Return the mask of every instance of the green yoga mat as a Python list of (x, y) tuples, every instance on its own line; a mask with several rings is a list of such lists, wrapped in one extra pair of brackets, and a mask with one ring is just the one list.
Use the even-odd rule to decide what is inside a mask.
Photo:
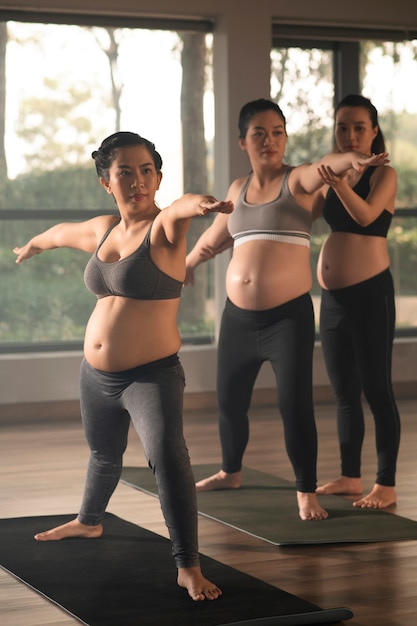
[[(311, 522), (301, 521), (298, 515), (295, 489), (292, 483), (281, 478), (247, 468), (243, 468), (243, 486), (236, 490), (226, 490), (198, 493), (198, 510), (200, 514), (276, 545), (322, 544), (339, 543), (365, 543), (417, 539), (417, 522), (385, 511), (369, 509), (358, 509), (352, 506), (352, 502), (339, 496), (319, 496), (320, 503), (329, 512), (329, 518), (323, 521)], [(124, 467), (121, 480), (126, 484), (157, 497), (157, 491), (154, 476), (147, 467)], [(197, 481), (218, 471), (219, 465), (199, 465), (192, 467)]]
[(169, 540), (111, 514), (106, 514), (104, 521), (104, 535), (98, 539), (73, 538), (54, 542), (38, 542), (33, 539), (34, 533), (59, 525), (75, 517), (71, 515), (1, 519), (0, 524), (0, 566), (76, 618), (84, 625), (91, 626), (299, 626), (314, 624), (328, 624), (350, 619), (353, 615), (351, 610), (345, 607), (324, 609), (206, 556), (200, 555), (202, 568), (207, 577), (217, 583), (223, 592), (222, 598), (214, 601), (193, 602), (185, 590), (176, 585), (176, 573)]

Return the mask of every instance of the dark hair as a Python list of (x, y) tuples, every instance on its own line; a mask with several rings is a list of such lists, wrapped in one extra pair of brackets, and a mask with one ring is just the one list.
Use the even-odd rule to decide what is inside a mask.
[(358, 94), (351, 94), (344, 97), (338, 104), (335, 111), (335, 116), (341, 108), (348, 107), (358, 107), (365, 108), (369, 115), (371, 122), (373, 128), (378, 127), (378, 131), (372, 143), (371, 152), (377, 154), (383, 152), (386, 150), (384, 137), (379, 125), (378, 116), (378, 112), (376, 108), (368, 98)]
[(241, 139), (245, 138), (248, 130), (249, 124), (252, 118), (259, 113), (269, 110), (275, 111), (282, 119), (284, 124), (284, 128), (286, 128), (286, 120), (282, 111), (278, 105), (271, 100), (265, 99), (258, 99), (247, 103), (241, 108), (238, 121), (239, 135)]
[(98, 150), (93, 151), (92, 156), (95, 162), (96, 170), (99, 177), (108, 180), (109, 178), (109, 169), (115, 157), (117, 148), (136, 145), (143, 145), (147, 148), (151, 155), (157, 172), (160, 172), (162, 168), (162, 159), (159, 153), (157, 152), (153, 143), (136, 133), (119, 131), (111, 135), (103, 140)]

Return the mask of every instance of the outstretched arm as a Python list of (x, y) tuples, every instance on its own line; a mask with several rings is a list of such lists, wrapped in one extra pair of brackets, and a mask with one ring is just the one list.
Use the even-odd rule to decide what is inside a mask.
[(322, 174), (323, 168), (330, 168), (336, 176), (340, 177), (345, 174), (348, 170), (353, 169), (359, 172), (363, 171), (368, 166), (373, 166), (384, 165), (389, 162), (388, 153), (385, 152), (369, 156), (356, 152), (347, 152), (341, 153), (333, 152), (326, 155), (320, 160), (310, 164), (305, 164), (298, 167), (292, 172), (292, 178), (296, 187), (295, 191), (311, 194), (315, 192), (326, 183), (323, 179)]
[(167, 240), (168, 244), (175, 246), (180, 240), (184, 238), (188, 230), (191, 219), (195, 217), (208, 215), (210, 213), (230, 214), (233, 210), (233, 203), (229, 200), (224, 200), (220, 201), (212, 196), (187, 193), (161, 212), (160, 216), (165, 236)]
[(25, 260), (44, 251), (62, 247), (66, 247), (78, 249), (88, 252), (93, 252), (97, 245), (98, 238), (115, 218), (112, 216), (100, 216), (84, 222), (74, 223), (60, 223), (41, 233), (36, 235), (21, 247), (16, 246), (13, 251), (17, 256), (16, 263), (20, 264)]
[(179, 275), (184, 283), (186, 248), (186, 236), (192, 218), (206, 215), (210, 213), (218, 213), (216, 219), (222, 217), (227, 219), (229, 213), (233, 212), (233, 204), (230, 200), (220, 201), (211, 196), (192, 194), (185, 194), (184, 196), (159, 213), (155, 220), (151, 235), (151, 243), (153, 247), (153, 259), (162, 270), (173, 276)]
[[(218, 214), (210, 227), (204, 231), (191, 250), (186, 257), (186, 277), (183, 285), (194, 285), (194, 271), (197, 266), (219, 254), (233, 246), (233, 240), (228, 229), (228, 224), (229, 216), (226, 214)], [(232, 201), (234, 206), (247, 177), (241, 177), (232, 182), (228, 191), (226, 199)]]

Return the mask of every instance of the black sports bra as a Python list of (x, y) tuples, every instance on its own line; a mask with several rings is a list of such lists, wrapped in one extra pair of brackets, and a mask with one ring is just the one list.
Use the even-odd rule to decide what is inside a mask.
[(107, 231), (86, 266), (84, 274), (84, 280), (86, 287), (100, 299), (109, 296), (119, 296), (133, 299), (146, 300), (175, 299), (181, 296), (183, 283), (161, 271), (152, 260), (150, 254), (150, 236), (152, 225), (149, 229), (141, 245), (130, 255), (115, 262), (105, 262), (99, 259), (98, 252), (100, 248), (118, 222), (116, 222)]
[[(333, 189), (329, 187), (323, 206), (322, 215), (330, 227), (332, 232), (344, 232), (370, 236), (386, 237), (392, 220), (392, 214), (385, 209), (380, 214), (372, 223), (365, 227), (359, 225), (349, 214)], [(375, 168), (374, 166), (368, 168), (361, 177), (353, 189), (361, 198), (366, 199), (370, 190), (370, 178)]]

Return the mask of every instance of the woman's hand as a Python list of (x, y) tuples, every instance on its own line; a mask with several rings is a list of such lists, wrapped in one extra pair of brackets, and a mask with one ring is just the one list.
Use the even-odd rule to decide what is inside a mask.
[(30, 242), (29, 242), (22, 247), (16, 247), (12, 250), (17, 256), (16, 260), (16, 264), (21, 264), (24, 260), (28, 259), (37, 254), (43, 253), (43, 249), (35, 246)]
[(229, 200), (225, 200), (219, 201), (212, 196), (205, 196), (199, 203), (200, 210), (198, 212), (199, 215), (206, 215), (210, 213), (223, 213), (228, 214), (232, 212), (234, 208), (233, 203)]
[(192, 256), (197, 257), (194, 260), (197, 265), (203, 262), (207, 261), (215, 256), (216, 252), (209, 246), (204, 246), (204, 245), (198, 248), (198, 253), (194, 252), (195, 254), (186, 256), (186, 275), (184, 281), (183, 286), (189, 285), (194, 286), (194, 272), (196, 265), (192, 265), (190, 260)]
[(346, 172), (340, 175), (338, 175), (333, 171), (331, 167), (322, 164), (318, 169), (318, 173), (323, 183), (333, 188), (337, 186), (346, 176)]
[(372, 154), (371, 156), (359, 153), (353, 153), (352, 160), (352, 168), (359, 172), (363, 171), (366, 167), (371, 166), (375, 166), (384, 165), (389, 163), (388, 152), (382, 152), (377, 154)]

